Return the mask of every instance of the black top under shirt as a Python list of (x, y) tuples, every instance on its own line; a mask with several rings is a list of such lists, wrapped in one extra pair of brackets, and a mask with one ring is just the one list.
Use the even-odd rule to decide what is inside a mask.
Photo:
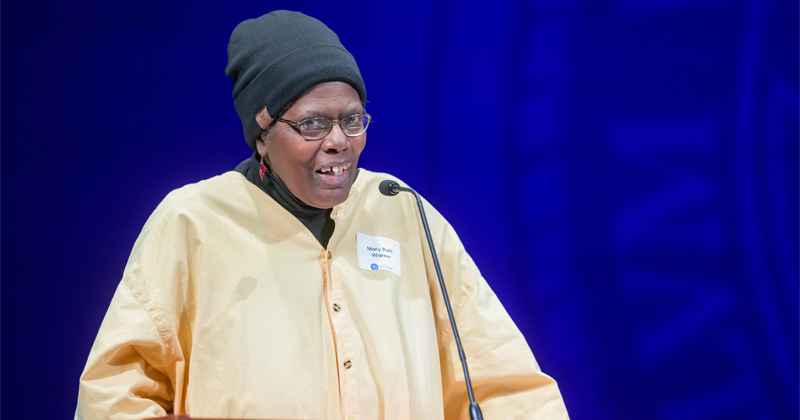
[(251, 157), (237, 165), (234, 170), (244, 175), (246, 179), (261, 189), (304, 224), (326, 250), (330, 238), (334, 230), (335, 224), (330, 215), (332, 209), (320, 209), (309, 205), (303, 202), (291, 193), (286, 185), (279, 179), (265, 162), (267, 169), (263, 181), (259, 175), (260, 157), (256, 152)]

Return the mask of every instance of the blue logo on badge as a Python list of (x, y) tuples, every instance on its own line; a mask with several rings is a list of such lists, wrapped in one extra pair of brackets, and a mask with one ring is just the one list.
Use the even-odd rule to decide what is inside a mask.
[(370, 268), (373, 270), (378, 270), (379, 268), (380, 267), (376, 264), (374, 263), (370, 265)]

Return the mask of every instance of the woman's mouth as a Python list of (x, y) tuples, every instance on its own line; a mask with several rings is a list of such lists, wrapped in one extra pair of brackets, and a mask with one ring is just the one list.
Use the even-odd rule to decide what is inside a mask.
[(350, 167), (350, 163), (345, 165), (333, 166), (329, 167), (325, 167), (318, 170), (316, 172), (321, 174), (332, 175), (336, 176), (342, 173)]
[(324, 167), (315, 171), (317, 177), (327, 184), (338, 186), (348, 181), (349, 175), (349, 170), (350, 164)]

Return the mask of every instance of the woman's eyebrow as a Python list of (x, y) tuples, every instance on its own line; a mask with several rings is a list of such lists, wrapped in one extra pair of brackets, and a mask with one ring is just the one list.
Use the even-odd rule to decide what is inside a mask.
[(354, 114), (363, 113), (365, 109), (359, 105), (347, 108), (340, 112), (338, 116), (332, 116), (329, 112), (316, 109), (310, 109), (301, 111), (298, 115), (302, 116), (298, 119), (315, 118), (327, 118), (332, 119), (343, 118)]

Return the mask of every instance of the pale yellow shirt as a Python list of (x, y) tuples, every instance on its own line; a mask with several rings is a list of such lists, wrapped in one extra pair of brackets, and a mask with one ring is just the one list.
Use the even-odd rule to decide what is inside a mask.
[[(378, 183), (390, 176), (361, 170), (348, 199), (331, 211), (335, 226), (327, 251), (297, 219), (239, 173), (232, 172), (173, 191), (155, 210), (138, 238), (81, 376), (76, 419), (138, 419), (182, 412), (197, 418), (303, 419), (406, 419), (410, 420), (467, 419), (468, 400), (457, 351), (413, 196), (408, 193), (389, 198), (378, 193)], [(461, 335), (477, 399), (487, 420), (512, 419), (567, 419), (567, 414), (557, 384), (540, 370), (527, 343), (481, 275), (447, 221), (426, 203), (427, 215)], [(357, 233), (399, 242), (400, 273), (360, 267), (357, 252)]]

